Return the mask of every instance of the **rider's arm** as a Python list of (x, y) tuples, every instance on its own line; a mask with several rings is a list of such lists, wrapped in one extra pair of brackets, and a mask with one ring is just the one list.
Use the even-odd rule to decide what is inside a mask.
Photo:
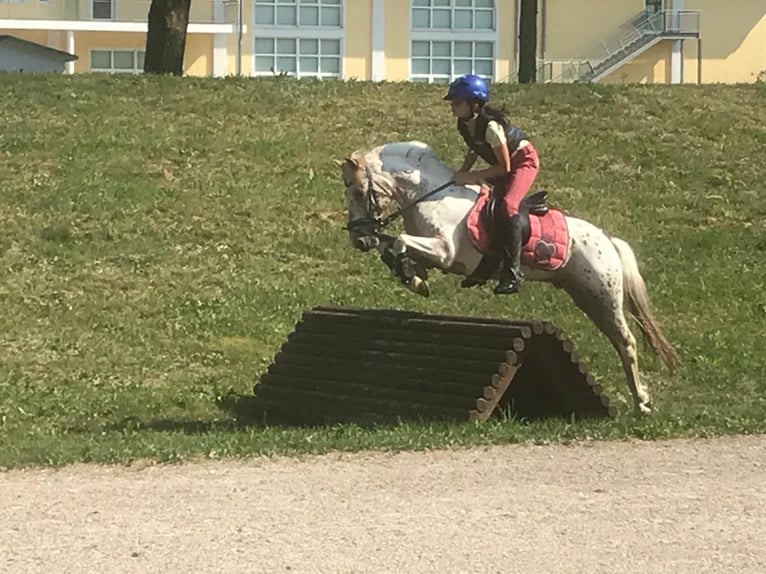
[(476, 161), (478, 157), (476, 153), (472, 150), (469, 150), (466, 154), (464, 161), (459, 171), (468, 171), (472, 168)]

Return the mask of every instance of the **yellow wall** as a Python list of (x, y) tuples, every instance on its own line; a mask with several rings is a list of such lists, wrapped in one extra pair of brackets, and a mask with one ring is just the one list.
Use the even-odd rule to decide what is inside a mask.
[[(702, 72), (702, 81), (727, 83), (754, 82), (760, 72), (766, 70), (766, 0), (727, 0), (723, 3), (719, 0), (685, 0), (685, 9), (702, 11), (702, 23), (701, 27), (703, 63)], [(697, 82), (697, 52), (696, 41), (686, 41), (684, 52), (684, 82)]]
[[(766, 2), (761, 0), (684, 0), (684, 10), (701, 10), (702, 62), (702, 81), (708, 83), (755, 82), (760, 72), (766, 71)], [(587, 49), (575, 49), (586, 44), (584, 38), (591, 36), (591, 46), (599, 42), (582, 22), (577, 23), (577, 15), (596, 14), (599, 0), (575, 0), (561, 4), (548, 0), (548, 59), (567, 59), (586, 53)], [(670, 83), (672, 40), (662, 42), (623, 66), (604, 79), (604, 83)], [(696, 39), (687, 39), (683, 45), (685, 83), (697, 83), (698, 53)], [(622, 10), (629, 4), (627, 0), (619, 5), (621, 17), (616, 19), (607, 11), (598, 20), (602, 25), (600, 34), (608, 33), (639, 10), (641, 6), (634, 6), (626, 13)], [(586, 30), (580, 37), (565, 33), (568, 26)], [(619, 7), (616, 2), (609, 8), (613, 10)], [(672, 2), (666, 2), (667, 8), (672, 7)], [(586, 10), (584, 4), (592, 4)]]
[[(51, 0), (44, 2), (37, 0), (27, 0), (22, 3), (0, 3), (0, 18), (68, 19), (85, 20), (90, 20), (92, 12), (91, 6), (92, 0)], [(151, 0), (121, 0), (116, 3), (116, 15), (118, 20), (129, 21), (146, 21)], [(191, 2), (190, 22), (213, 22), (213, 1)], [(246, 4), (250, 4), (250, 0), (246, 0)]]
[(361, 80), (367, 80), (371, 79), (372, 21), (372, 0), (347, 0), (344, 4), (345, 12), (345, 44), (344, 77), (349, 79), (354, 78)]
[[(241, 63), (241, 73), (246, 76), (251, 73), (253, 63), (251, 54), (254, 44), (253, 25), (254, 19), (253, 2), (246, 0), (243, 4), (243, 23), (245, 24), (247, 32), (243, 34), (241, 45), (242, 54)], [(232, 75), (236, 74), (237, 68), (237, 48), (239, 41), (237, 31), (232, 34), (227, 36), (227, 48), (226, 65), (225, 74)], [(236, 22), (235, 6), (230, 9), (226, 14), (226, 21)]]
[(43, 45), (48, 45), (47, 40), (48, 31), (28, 30), (6, 30), (0, 29), (0, 35), (9, 35), (28, 41), (37, 43)]
[[(214, 22), (214, 10), (212, 0), (208, 0), (200, 1), (191, 1), (189, 22), (199, 22), (203, 23), (208, 22)], [(144, 6), (143, 13), (147, 15), (150, 2), (146, 1)], [(252, 3), (252, 0), (245, 0), (246, 4)], [(231, 19), (231, 23), (235, 22)]]
[(187, 34), (187, 40), (184, 58), (184, 73), (188, 75), (197, 76), (203, 76), (212, 75), (213, 71), (213, 36), (208, 34)]
[(664, 40), (624, 65), (602, 80), (602, 83), (643, 83), (647, 84), (662, 83), (671, 83), (671, 66), (670, 62), (672, 42), (668, 40)]
[(515, 39), (514, 39), (516, 16), (516, 0), (496, 0), (496, 20), (498, 29), (498, 35), (497, 62), (496, 67), (499, 81), (506, 81), (511, 75), (515, 73), (516, 66), (515, 49)]
[(386, 56), (385, 73), (387, 81), (405, 81), (409, 79), (409, 64), (410, 50), (409, 41), (401, 41), (401, 35), (408, 37), (410, 28), (410, 0), (387, 0), (385, 18), (385, 52)]
[(568, 60), (585, 56), (595, 48), (603, 38), (644, 9), (646, 0), (547, 0), (547, 23), (545, 33), (547, 60)]
[[(90, 49), (124, 49), (145, 50), (146, 38), (145, 33), (79, 32), (75, 34), (75, 52), (79, 58), (75, 63), (75, 72), (79, 73), (90, 71)], [(184, 68), (186, 73), (190, 75), (212, 75), (212, 35), (188, 34), (186, 47)]]
[[(46, 8), (44, 17), (51, 18), (67, 18), (83, 20), (90, 20), (92, 15), (91, 0), (50, 0), (50, 8)], [(117, 0), (115, 14), (117, 20), (126, 21), (145, 21), (147, 17), (151, 0)], [(212, 1), (191, 2), (190, 22), (213, 22), (213, 16)], [(26, 4), (18, 5), (27, 7), (22, 11), (26, 14), (31, 14), (34, 6), (47, 6), (47, 4), (42, 4), (37, 0), (27, 0)], [(0, 16), (4, 12), (0, 4)], [(25, 15), (24, 17), (41, 17), (36, 15), (30, 16)], [(37, 7), (38, 12), (42, 9)]]
[[(685, 0), (684, 9), (702, 11), (702, 31), (703, 82), (753, 82), (766, 68), (766, 0)], [(575, 59), (588, 56), (603, 38), (644, 8), (643, 0), (539, 0), (540, 20), (544, 1), (546, 5), (546, 27), (539, 30), (538, 39), (541, 44), (545, 37), (545, 55), (548, 61)], [(344, 77), (370, 80), (372, 71), (372, 0), (345, 0)], [(410, 70), (410, 43), (401, 39), (409, 34), (411, 0), (387, 0), (385, 16), (385, 76), (387, 81), (407, 81)], [(671, 41), (663, 41), (610, 75), (604, 83), (630, 82), (651, 83), (670, 81)], [(22, 4), (0, 4), (0, 18), (90, 18), (90, 0), (28, 0)], [(515, 69), (515, 44), (516, 0), (496, 0), (498, 31), (497, 72), (501, 80), (511, 79)], [(77, 32), (75, 36), (75, 50), (80, 59), (75, 64), (76, 72), (88, 71), (90, 48), (113, 48), (144, 49), (145, 33)], [(213, 68), (213, 35), (188, 34), (186, 53), (186, 73), (190, 75), (210, 75)], [(242, 73), (248, 75), (252, 69), (253, 23), (253, 1), (244, 0), (243, 14), (248, 30), (242, 41)], [(9, 30), (1, 32), (64, 50), (65, 31), (50, 34), (46, 31)], [(117, 18), (138, 21), (145, 20), (150, 0), (119, 1)], [(697, 82), (697, 42), (687, 39), (684, 43), (684, 83)], [(212, 2), (192, 2), (192, 21), (209, 22), (213, 20)], [(237, 33), (227, 36), (227, 75), (236, 73)], [(229, 6), (225, 20), (232, 23), (235, 14)]]
[(79, 59), (75, 63), (75, 73), (88, 72), (90, 69), (90, 49), (132, 49), (141, 50), (145, 49), (145, 34), (133, 33), (77, 32), (75, 35), (75, 52)]
[(37, 0), (28, 0), (23, 3), (12, 3), (8, 4), (4, 3), (0, 4), (0, 18), (26, 18), (49, 19), (63, 18), (65, 14), (65, 0), (51, 0), (46, 3), (40, 2)]

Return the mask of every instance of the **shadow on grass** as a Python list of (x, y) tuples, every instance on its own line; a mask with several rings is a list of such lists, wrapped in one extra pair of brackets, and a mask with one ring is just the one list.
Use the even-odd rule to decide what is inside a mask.
[[(231, 392), (216, 399), (215, 405), (224, 417), (198, 420), (186, 418), (164, 418), (146, 419), (135, 416), (125, 416), (121, 420), (108, 423), (96, 429), (92, 427), (69, 427), (69, 432), (80, 434), (91, 434), (96, 431), (125, 433), (138, 432), (179, 433), (189, 435), (201, 435), (241, 431), (245, 429), (257, 429), (278, 428), (289, 429), (332, 428), (349, 425), (368, 430), (379, 429), (391, 429), (403, 425), (425, 425), (456, 422), (455, 420), (438, 417), (427, 417), (421, 416), (393, 419), (389, 417), (371, 417), (370, 413), (362, 413), (359, 418), (347, 415), (339, 418), (328, 416), (322, 420), (306, 420), (300, 405), (296, 405), (294, 413), (282, 412), (280, 417), (275, 413), (264, 413), (258, 404), (254, 395)], [(520, 419), (510, 412), (504, 412), (501, 408), (495, 417), (518, 424), (529, 424), (532, 420)]]
[(395, 421), (349, 421), (331, 420), (307, 422), (284, 417), (278, 417), (272, 414), (266, 415), (256, 406), (256, 401), (254, 395), (243, 395), (232, 392), (216, 400), (216, 406), (227, 418), (197, 420), (182, 418), (157, 418), (148, 420), (134, 416), (127, 416), (118, 421), (105, 424), (97, 429), (90, 427), (72, 426), (67, 431), (77, 434), (92, 434), (95, 430), (109, 432), (135, 432), (140, 431), (178, 433), (190, 435), (201, 435), (222, 432), (233, 432), (244, 429), (289, 428), (297, 429), (335, 427), (342, 424), (351, 424), (364, 428), (392, 428), (400, 424)]

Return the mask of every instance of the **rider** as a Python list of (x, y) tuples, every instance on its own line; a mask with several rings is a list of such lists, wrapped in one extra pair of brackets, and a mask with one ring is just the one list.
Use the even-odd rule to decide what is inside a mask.
[[(496, 199), (495, 220), (500, 222), (504, 241), (504, 254), (499, 283), (494, 289), (495, 294), (517, 293), (524, 281), (520, 268), (522, 232), (518, 211), (520, 203), (529, 190), (538, 172), (539, 164), (537, 152), (522, 130), (510, 123), (503, 109), (496, 109), (489, 106), (489, 90), (486, 80), (476, 75), (468, 74), (460, 77), (451, 83), (444, 99), (450, 101), (453, 115), (457, 117), (457, 128), (469, 148), (461, 168), (454, 176), (455, 183), (460, 185), (475, 184), (485, 181), (493, 186), (493, 194)], [(475, 271), (461, 282), (462, 287), (471, 287), (485, 282), (484, 273), (489, 273), (499, 264), (496, 258), (485, 256)], [(478, 156), (490, 164), (486, 169), (470, 171)]]

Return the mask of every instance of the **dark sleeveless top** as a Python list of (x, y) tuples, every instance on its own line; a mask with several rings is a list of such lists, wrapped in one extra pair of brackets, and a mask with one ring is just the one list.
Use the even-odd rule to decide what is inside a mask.
[[(497, 159), (490, 145), (486, 140), (486, 131), (489, 123), (492, 119), (482, 111), (476, 116), (475, 133), (471, 135), (465, 122), (459, 119), (457, 127), (467, 146), (490, 165), (497, 165)], [(505, 131), (509, 153), (509, 157), (516, 150), (521, 141), (528, 138), (527, 134), (516, 126), (511, 124)]]

